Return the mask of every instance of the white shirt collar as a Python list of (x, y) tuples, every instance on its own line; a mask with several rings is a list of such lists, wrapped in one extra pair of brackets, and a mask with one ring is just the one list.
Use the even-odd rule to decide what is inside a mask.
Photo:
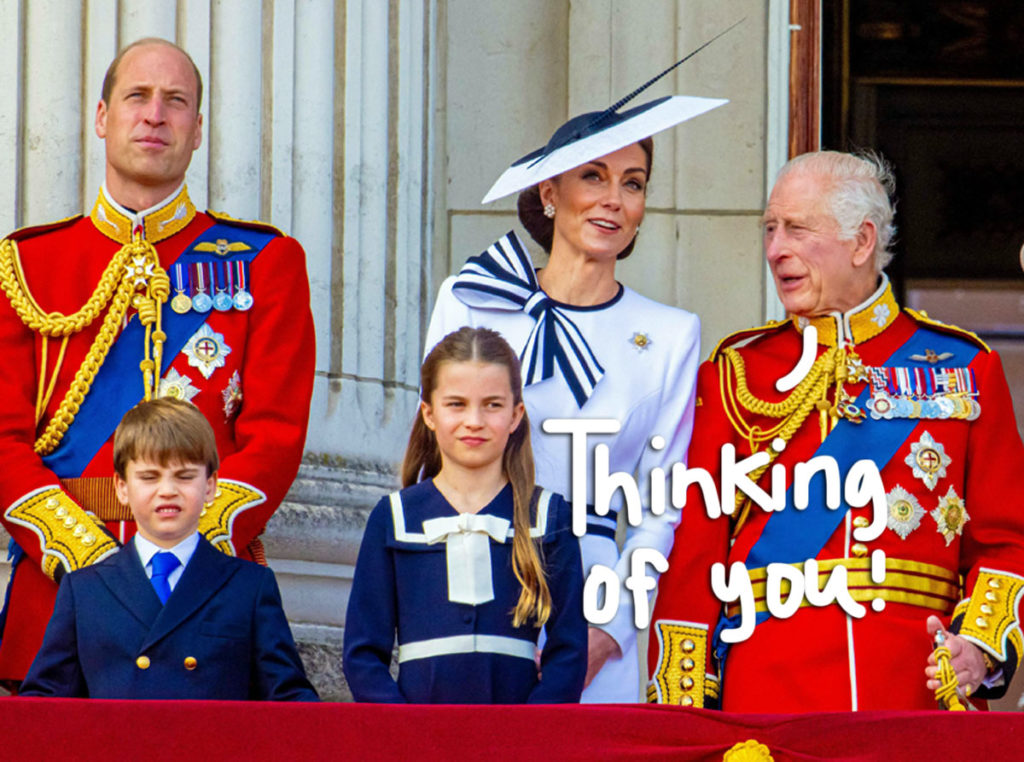
[(161, 548), (148, 540), (138, 533), (134, 537), (135, 547), (144, 568), (148, 567), (154, 555), (158, 552), (165, 551), (173, 553), (179, 560), (182, 569), (186, 566), (197, 548), (199, 540), (198, 530), (172, 548)]

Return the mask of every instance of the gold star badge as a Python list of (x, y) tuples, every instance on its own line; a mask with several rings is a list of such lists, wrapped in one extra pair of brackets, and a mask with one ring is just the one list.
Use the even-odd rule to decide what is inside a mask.
[(936, 521), (938, 531), (945, 538), (947, 547), (955, 537), (962, 534), (964, 525), (970, 519), (963, 501), (955, 492), (951, 485), (945, 496), (940, 498), (938, 506), (931, 513), (932, 518)]

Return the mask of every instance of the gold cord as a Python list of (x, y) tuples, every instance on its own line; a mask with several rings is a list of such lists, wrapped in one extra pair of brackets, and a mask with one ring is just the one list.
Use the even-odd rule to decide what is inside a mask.
[[(807, 374), (790, 394), (780, 402), (770, 402), (757, 397), (748, 388), (744, 359), (734, 347), (726, 348), (719, 357), (718, 366), (721, 394), (726, 415), (733, 427), (748, 443), (751, 454), (758, 452), (764, 443), (779, 438), (788, 443), (815, 409), (819, 410), (822, 442), (839, 418), (848, 414), (839, 410), (839, 403), (848, 399), (843, 388), (848, 376), (847, 361), (855, 356), (842, 346), (834, 346), (818, 357)], [(746, 521), (752, 506), (750, 498), (742, 492), (737, 492), (735, 507), (739, 514), (733, 525), (734, 536)], [(743, 414), (743, 410), (763, 417), (781, 419), (778, 424), (766, 429), (748, 423)], [(756, 483), (778, 456), (778, 451), (768, 448), (769, 460), (765, 465), (751, 472), (749, 478)], [(829, 402), (828, 392), (833, 385), (835, 389), (835, 404)]]
[[(57, 359), (51, 375), (49, 384), (42, 399), (38, 401), (35, 420), (35, 424), (38, 426), (52, 397), (64, 359), (70, 336), (64, 336), (61, 341)], [(46, 370), (46, 349), (49, 339), (43, 335), (43, 356), (39, 378), (39, 387), (41, 392)]]
[(24, 277), (16, 244), (7, 239), (0, 243), (0, 282), (14, 309), (27, 327), (47, 337), (64, 336), (77, 333), (92, 323), (109, 303), (119, 284), (124, 280), (125, 269), (133, 255), (138, 256), (137, 243), (127, 244), (116, 253), (106, 268), (96, 288), (84, 306), (76, 312), (66, 316), (56, 312), (45, 314), (32, 295)]
[(935, 690), (935, 696), (940, 708), (951, 711), (966, 711), (966, 707), (961, 701), (958, 694), (959, 682), (951, 662), (951, 652), (946, 643), (945, 634), (940, 631), (936, 636), (936, 647), (934, 651), (938, 668), (936, 678), (940, 684)]
[(45, 336), (41, 336), (41, 351), (40, 368), (37, 381), (37, 390), (35, 414), (35, 425), (38, 425), (43, 413), (44, 407), (43, 403), (46, 371), (48, 363), (48, 347), (49, 339)]
[[(144, 399), (151, 399), (158, 387), (158, 366), (150, 356), (150, 347), (155, 358), (162, 358), (162, 344), (165, 336), (161, 329), (160, 304), (165, 303), (170, 291), (170, 279), (159, 263), (159, 257), (154, 247), (137, 235), (132, 242), (123, 246), (113, 257), (105, 269), (95, 290), (83, 307), (71, 315), (44, 313), (32, 295), (24, 276), (16, 244), (9, 240), (0, 241), (0, 284), (22, 322), (45, 338), (62, 337), (63, 343), (46, 395), (37, 394), (37, 420), (41, 418), (53, 391), (68, 339), (90, 325), (107, 309), (100, 329), (58, 409), (34, 444), (34, 450), (42, 456), (53, 452), (72, 423), (122, 326), (129, 306), (134, 303), (146, 328), (143, 365)], [(45, 361), (40, 378), (46, 374)]]

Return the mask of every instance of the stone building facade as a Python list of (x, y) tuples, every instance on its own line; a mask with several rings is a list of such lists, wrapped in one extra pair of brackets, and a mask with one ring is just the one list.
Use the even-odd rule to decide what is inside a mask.
[(192, 161), (187, 183), (197, 206), (270, 221), (304, 243), (317, 333), (316, 381), (304, 464), (287, 501), (267, 526), (266, 547), (307, 665), (325, 698), (347, 696), (340, 674), (340, 645), (347, 594), (366, 513), (396, 482), (396, 469), (416, 406), (421, 342), (438, 282), (516, 223), (511, 198), (483, 208), (478, 201), (506, 164), (542, 144), (566, 117), (606, 106), (740, 18), (744, 22), (649, 91), (647, 98), (674, 93), (730, 98), (728, 106), (657, 137), (648, 209), (636, 254), (620, 267), (620, 279), (643, 294), (699, 313), (706, 347), (723, 334), (779, 314), (761, 254), (759, 220), (773, 173), (786, 159), (789, 3), (778, 0), (389, 0), (87, 0), (0, 1), (0, 20), (11, 42), (0, 53), (0, 166), (0, 229), (9, 230), (87, 211), (103, 178), (103, 147), (92, 128), (104, 69), (122, 45), (148, 35), (174, 40), (190, 52), (204, 76), (204, 142)]

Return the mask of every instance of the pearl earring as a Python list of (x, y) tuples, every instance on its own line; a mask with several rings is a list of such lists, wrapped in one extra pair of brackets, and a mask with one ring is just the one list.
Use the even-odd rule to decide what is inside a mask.
[(549, 203), (544, 206), (543, 212), (545, 216), (550, 219), (554, 218), (556, 213), (556, 209), (554, 205)]

